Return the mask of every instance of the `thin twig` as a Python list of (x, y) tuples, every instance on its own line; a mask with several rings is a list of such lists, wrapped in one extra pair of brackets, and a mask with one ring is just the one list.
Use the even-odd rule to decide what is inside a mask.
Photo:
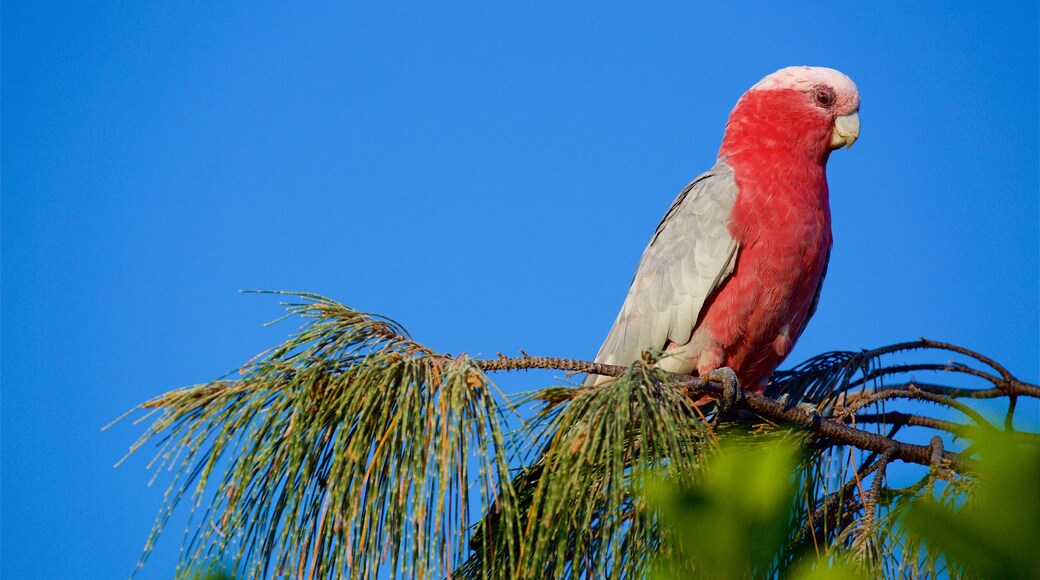
[(866, 407), (884, 401), (898, 398), (916, 400), (923, 400), (947, 406), (961, 412), (981, 426), (992, 426), (980, 413), (970, 407), (949, 397), (916, 389), (913, 384), (908, 389), (900, 390), (884, 390), (857, 400), (835, 413), (840, 417), (847, 417)]
[(884, 424), (902, 426), (920, 426), (953, 433), (962, 428), (962, 425), (954, 422), (937, 419), (921, 415), (899, 412), (887, 412), (885, 413), (855, 415), (856, 422), (860, 424)]
[(883, 453), (879, 463), (871, 485), (871, 490), (864, 504), (866, 520), (871, 527), (876, 522), (876, 516), (877, 506), (883, 482), (887, 474), (887, 467), (892, 455), (891, 451), (889, 450)]

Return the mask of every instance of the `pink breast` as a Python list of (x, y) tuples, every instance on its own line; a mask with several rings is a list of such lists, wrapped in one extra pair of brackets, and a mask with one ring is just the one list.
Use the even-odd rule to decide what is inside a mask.
[(816, 174), (810, 170), (802, 175), (807, 178), (787, 183), (772, 181), (768, 197), (755, 190), (757, 183), (745, 183), (731, 219), (730, 230), (740, 245), (735, 271), (706, 306), (701, 322), (721, 351), (723, 364), (734, 369), (745, 389), (763, 390), (776, 367), (783, 361), (800, 335), (823, 275), (831, 240), (829, 207), (825, 179), (822, 171)]
[(734, 275), (720, 290), (706, 311), (702, 322), (708, 329), (713, 340), (722, 350), (722, 364), (735, 370), (742, 385), (749, 390), (762, 390), (774, 370), (784, 359), (799, 336), (820, 280), (826, 252), (802, 267), (777, 267), (774, 254), (762, 248), (750, 248), (740, 256)]

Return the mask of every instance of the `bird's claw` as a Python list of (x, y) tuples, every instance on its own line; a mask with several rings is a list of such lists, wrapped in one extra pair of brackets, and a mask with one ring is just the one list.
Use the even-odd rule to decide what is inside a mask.
[(794, 406), (801, 411), (806, 414), (806, 423), (812, 423), (819, 414), (818, 410), (816, 406), (810, 403), (800, 403)]
[(930, 465), (936, 475), (942, 479), (949, 479), (950, 475), (949, 465), (950, 461), (943, 457), (944, 451), (944, 445), (942, 439), (938, 434), (932, 437), (929, 444), (930, 452)]
[(710, 381), (718, 382), (722, 384), (722, 395), (718, 399), (719, 411), (724, 414), (730, 411), (745, 400), (745, 396), (734, 371), (730, 368), (726, 367), (722, 367), (708, 372), (704, 377)]

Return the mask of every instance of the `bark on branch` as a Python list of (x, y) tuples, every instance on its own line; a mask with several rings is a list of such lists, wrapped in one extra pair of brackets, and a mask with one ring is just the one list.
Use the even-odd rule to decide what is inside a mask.
[[(745, 392), (745, 396), (737, 401), (737, 408), (743, 408), (771, 421), (793, 425), (813, 433), (822, 440), (875, 452), (889, 459), (927, 466), (934, 465), (933, 446), (907, 443), (872, 432), (846, 425), (839, 417), (828, 417), (755, 393)], [(475, 360), (480, 369), (487, 372), (533, 369), (549, 369), (619, 377), (628, 367), (570, 359), (530, 356), (524, 353), (523, 357)], [(922, 339), (919, 343), (907, 343), (893, 347), (893, 351), (920, 345), (930, 348), (940, 348), (964, 354), (991, 366), (1002, 376), (983, 376), (995, 383), (1002, 396), (1040, 397), (1040, 387), (1020, 381), (990, 359), (963, 348)], [(954, 393), (930, 393), (931, 389), (915, 390), (911, 388), (873, 396), (879, 399), (906, 398), (931, 400), (936, 397), (942, 397), (945, 404), (961, 408), (949, 395), (953, 394), (971, 398), (978, 397), (978, 393), (991, 394), (983, 390), (959, 389)], [(722, 395), (722, 382), (684, 375), (673, 375), (694, 401), (704, 395), (716, 398)], [(904, 415), (895, 415), (893, 423), (914, 424), (948, 430), (955, 424)], [(956, 452), (941, 450), (941, 459), (959, 473), (970, 468), (971, 462)], [(977, 421), (985, 421), (973, 411), (968, 415)], [(877, 415), (870, 415), (868, 422), (880, 422)]]

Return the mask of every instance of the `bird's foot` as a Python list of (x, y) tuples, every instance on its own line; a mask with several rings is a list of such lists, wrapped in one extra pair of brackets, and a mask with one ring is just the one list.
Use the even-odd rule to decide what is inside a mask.
[(718, 400), (719, 409), (722, 414), (728, 413), (735, 408), (738, 404), (743, 402), (745, 398), (744, 392), (741, 388), (735, 372), (731, 368), (723, 367), (708, 372), (703, 377), (710, 381), (722, 383), (722, 393)]
[(806, 423), (811, 424), (816, 418), (819, 414), (817, 406), (810, 403), (800, 403), (794, 406), (801, 411), (806, 414)]

